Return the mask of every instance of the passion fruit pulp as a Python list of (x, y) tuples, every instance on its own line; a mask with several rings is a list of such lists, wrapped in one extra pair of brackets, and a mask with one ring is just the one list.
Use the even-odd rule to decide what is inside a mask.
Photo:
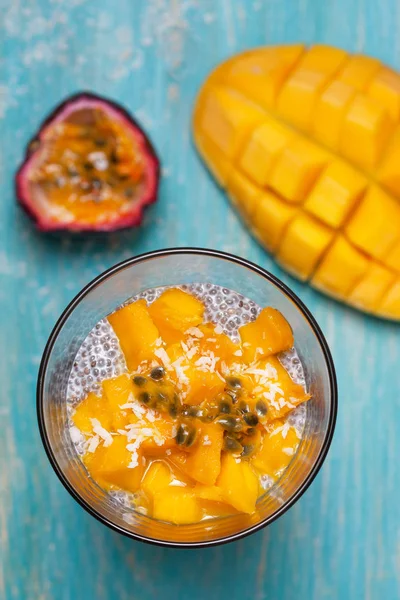
[(145, 207), (156, 201), (159, 181), (159, 160), (150, 140), (135, 119), (123, 108), (114, 102), (88, 92), (84, 92), (73, 96), (61, 103), (43, 123), (28, 147), (25, 159), (16, 175), (16, 193), (18, 201), (42, 231), (68, 230), (76, 232), (95, 231), (113, 231), (140, 225)]

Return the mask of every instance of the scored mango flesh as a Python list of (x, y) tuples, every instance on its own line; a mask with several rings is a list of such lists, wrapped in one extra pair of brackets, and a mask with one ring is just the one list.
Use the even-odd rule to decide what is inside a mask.
[(85, 452), (83, 460), (93, 479), (106, 490), (123, 490), (137, 495), (139, 509), (159, 520), (180, 524), (242, 512), (250, 514), (256, 510), (256, 502), (263, 492), (262, 479), (277, 480), (291, 460), (299, 444), (299, 432), (286, 420), (290, 412), (310, 397), (301, 385), (294, 382), (276, 355), (293, 347), (294, 341), (292, 329), (282, 314), (272, 307), (263, 308), (255, 320), (239, 328), (240, 343), (232, 341), (218, 325), (204, 321), (205, 306), (200, 300), (178, 288), (170, 288), (149, 306), (143, 299), (122, 307), (107, 317), (117, 336), (126, 361), (128, 372), (103, 381), (98, 395), (92, 392), (78, 404), (72, 417), (73, 424), (83, 435)]
[(255, 49), (236, 55), (217, 67), (206, 80), (198, 95), (193, 118), (193, 133), (198, 150), (211, 171), (258, 239), (291, 274), (323, 291), (360, 309), (389, 319), (400, 320), (400, 75), (374, 59), (363, 55), (351, 55), (340, 49), (322, 45), (306, 48), (302, 44)]

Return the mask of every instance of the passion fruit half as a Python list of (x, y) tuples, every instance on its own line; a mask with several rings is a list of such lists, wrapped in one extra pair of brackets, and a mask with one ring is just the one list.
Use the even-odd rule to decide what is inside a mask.
[(109, 100), (91, 93), (85, 92), (70, 97), (57, 107), (42, 125), (28, 147), (25, 159), (16, 175), (16, 192), (18, 201), (42, 231), (66, 230), (76, 232), (103, 231), (113, 231), (140, 225), (145, 207), (156, 201), (159, 181), (159, 160), (149, 139), (137, 122), (124, 108)]

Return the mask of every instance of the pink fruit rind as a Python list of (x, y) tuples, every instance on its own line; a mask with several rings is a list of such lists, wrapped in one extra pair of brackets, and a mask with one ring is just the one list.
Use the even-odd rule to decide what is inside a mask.
[[(52, 113), (43, 121), (36, 134), (28, 144), (25, 158), (15, 176), (15, 186), (17, 199), (21, 206), (33, 220), (40, 231), (107, 232), (130, 228), (140, 225), (143, 219), (145, 207), (155, 202), (157, 197), (160, 174), (160, 163), (154, 147), (140, 125), (130, 114), (126, 109), (113, 101), (89, 92), (82, 92), (68, 98), (56, 107)], [(35, 166), (36, 159), (40, 153), (42, 143), (46, 138), (46, 134), (53, 125), (63, 121), (72, 113), (83, 108), (99, 109), (125, 125), (135, 139), (139, 152), (144, 158), (144, 171), (145, 189), (137, 202), (132, 208), (130, 212), (110, 221), (87, 225), (72, 221), (68, 222), (58, 222), (53, 220), (37, 206), (29, 191), (29, 173)]]

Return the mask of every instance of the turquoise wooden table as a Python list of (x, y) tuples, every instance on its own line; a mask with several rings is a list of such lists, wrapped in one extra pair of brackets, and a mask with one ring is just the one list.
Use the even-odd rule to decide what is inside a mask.
[[(400, 69), (400, 3), (395, 0), (341, 0), (322, 2), (315, 0), (183, 0), (85, 0), (0, 0), (0, 334), (2, 357), (0, 364), (0, 598), (7, 600), (69, 600), (230, 599), (251, 600), (394, 599), (400, 597), (400, 435), (399, 327), (366, 317), (321, 295), (284, 274), (252, 239), (200, 163), (190, 142), (189, 121), (195, 91), (211, 67), (231, 53), (248, 46), (301, 40), (338, 44), (349, 50), (366, 51)], [(175, 551), (132, 542), (107, 529), (83, 511), (60, 485), (44, 454), (36, 425), (35, 386), (39, 361), (48, 335), (59, 314), (81, 287), (103, 270), (122, 259), (148, 250), (175, 245), (209, 246), (239, 254), (266, 267), (290, 285), (314, 313), (330, 343), (336, 363), (340, 392), (340, 406), (336, 434), (327, 460), (318, 477), (296, 506), (268, 529), (234, 544), (200, 551)], [(63, 239), (37, 234), (14, 202), (13, 173), (37, 124), (61, 98), (83, 88), (111, 96), (133, 110), (149, 132), (162, 159), (163, 175), (160, 200), (147, 214), (143, 229), (98, 239)]]

